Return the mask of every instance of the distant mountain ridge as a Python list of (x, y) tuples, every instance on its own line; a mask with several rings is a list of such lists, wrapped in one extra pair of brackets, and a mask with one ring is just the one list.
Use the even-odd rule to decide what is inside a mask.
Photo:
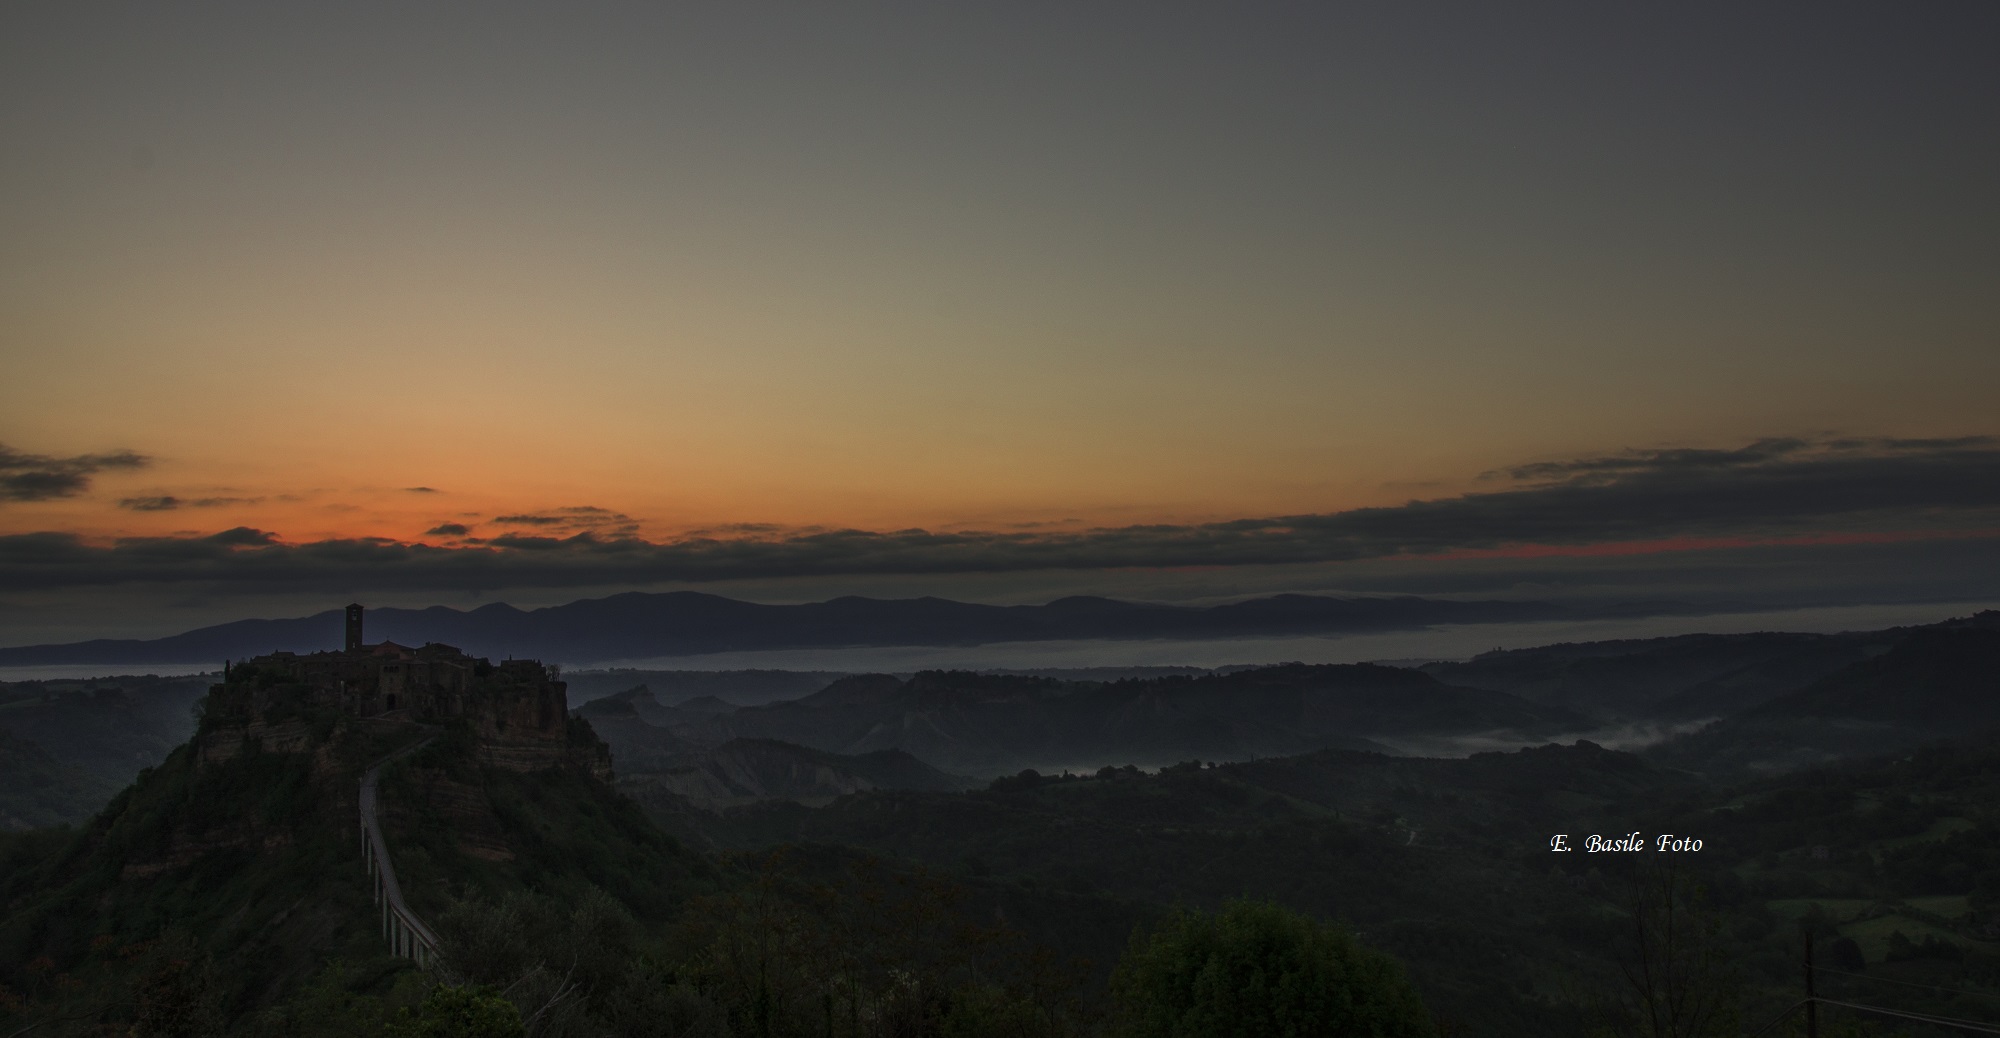
[[(497, 603), (466, 611), (447, 607), (370, 609), (366, 637), (408, 644), (444, 642), (481, 656), (523, 655), (572, 664), (727, 651), (872, 645), (962, 645), (1032, 640), (1186, 638), (1383, 630), (1445, 624), (1551, 619), (1571, 615), (1567, 608), (1541, 602), (1451, 601), (1406, 597), (1342, 598), (1289, 594), (1205, 607), (1176, 606), (1071, 596), (1042, 605), (995, 606), (932, 598), (886, 600), (848, 596), (817, 603), (771, 606), (695, 592), (631, 593), (530, 610)], [(158, 639), (118, 639), (0, 648), (0, 666), (218, 662), (283, 649), (304, 652), (338, 647), (343, 632), (341, 611), (331, 610), (305, 618), (237, 620)]]

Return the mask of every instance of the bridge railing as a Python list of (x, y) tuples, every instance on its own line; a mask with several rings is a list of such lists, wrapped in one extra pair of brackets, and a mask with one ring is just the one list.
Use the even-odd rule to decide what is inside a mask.
[(427, 737), (380, 760), (365, 771), (360, 782), (360, 822), (363, 852), (372, 881), (374, 900), (381, 908), (381, 923), (384, 938), (390, 943), (393, 954), (414, 960), (419, 966), (430, 966), (437, 957), (438, 941), (435, 934), (406, 906), (377, 816), (377, 784), (381, 769), (427, 744), (433, 739)]

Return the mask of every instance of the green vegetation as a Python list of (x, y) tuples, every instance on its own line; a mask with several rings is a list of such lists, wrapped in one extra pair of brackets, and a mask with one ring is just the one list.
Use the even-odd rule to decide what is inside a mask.
[(156, 766), (194, 731), (190, 708), (208, 687), (209, 675), (166, 678), (146, 676), (69, 680), (0, 682), (0, 832), (85, 823), (145, 767)]
[(491, 988), (475, 986), (453, 987), (440, 985), (414, 1014), (407, 1010), (387, 1031), (391, 1038), (519, 1038), (526, 1033), (517, 1007)]
[(38, 744), (14, 737), (0, 729), (0, 831), (20, 831), (64, 825), (87, 818), (119, 788), (107, 780), (56, 760)]
[(1349, 933), (1269, 903), (1234, 901), (1212, 916), (1179, 910), (1134, 947), (1119, 967), (1113, 981), (1117, 1011), (1116, 1033), (1131, 1038), (1299, 1038), (1335, 1034), (1369, 1038), (1417, 1038), (1434, 1032), (1417, 992), (1392, 958), (1360, 947)]
[[(353, 789), (324, 782), (307, 755), (249, 752), (228, 761), (203, 764), (185, 747), (120, 795), (89, 827), (59, 839), (8, 840), (8, 864), (0, 889), (9, 909), (0, 929), (0, 984), (24, 1000), (23, 1010), (57, 1015), (73, 1004), (102, 1003), (102, 1017), (139, 1025), (167, 993), (181, 991), (220, 1021), (238, 1020), (276, 1000), (312, 974), (329, 954), (364, 963), (386, 958), (375, 931), (366, 878), (354, 853)], [(152, 961), (176, 944), (195, 949), (171, 958), (190, 964), (166, 979)]]

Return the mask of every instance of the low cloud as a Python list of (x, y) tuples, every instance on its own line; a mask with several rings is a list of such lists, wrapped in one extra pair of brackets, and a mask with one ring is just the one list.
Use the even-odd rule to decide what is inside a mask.
[(499, 524), (541, 528), (552, 534), (570, 534), (587, 531), (602, 536), (624, 537), (636, 535), (638, 529), (636, 521), (627, 515), (596, 506), (566, 506), (539, 513), (496, 516), (492, 521)]
[(63, 457), (22, 453), (0, 443), (0, 501), (36, 501), (77, 496), (89, 488), (92, 476), (105, 470), (142, 468), (150, 464), (151, 458), (128, 450)]
[(263, 498), (225, 497), (208, 497), (189, 500), (169, 495), (122, 498), (118, 506), (129, 510), (146, 512), (175, 510), (183, 507), (196, 508), (208, 508), (239, 504), (261, 502)]
[[(1632, 450), (1613, 455), (1524, 464), (1505, 470), (1504, 475), (1515, 480), (1547, 483), (1600, 484), (1640, 475), (1711, 474), (1733, 470), (1754, 470), (1786, 463), (1826, 461), (1844, 458), (1881, 459), (1994, 451), (2000, 444), (2000, 437), (1972, 436), (1953, 438), (1911, 439), (1885, 438), (1840, 438), (1836, 439), (1766, 438), (1736, 449), (1701, 449), (1687, 448)], [(1502, 472), (1487, 472), (1481, 479), (1496, 479)]]
[(470, 533), (470, 527), (463, 524), (453, 523), (443, 523), (426, 531), (426, 535), (439, 536), (462, 537)]
[[(275, 534), (247, 527), (237, 527), (203, 538), (204, 542), (225, 547), (258, 547), (275, 546), (280, 543)], [(367, 540), (380, 540), (371, 537)]]
[(1716, 721), (1716, 716), (1675, 723), (1639, 722), (1553, 735), (1533, 735), (1502, 729), (1469, 734), (1410, 738), (1374, 737), (1398, 755), (1437, 758), (1465, 758), (1479, 753), (1510, 752), (1529, 747), (1587, 741), (1614, 750), (1636, 751), (1681, 735), (1696, 732)]
[(461, 589), (626, 585), (752, 578), (1292, 564), (1448, 554), (1528, 545), (1574, 547), (1677, 539), (1773, 538), (1864, 533), (1992, 534), (2000, 528), (2000, 440), (1977, 437), (1949, 440), (1765, 440), (1727, 451), (1644, 451), (1519, 466), (1507, 472), (1514, 484), (1486, 492), (1334, 513), (1072, 530), (931, 531), (781, 530), (749, 525), (657, 543), (637, 537), (629, 517), (588, 506), (501, 517), (494, 521), (532, 529), (454, 548), (361, 539), (289, 544), (245, 527), (207, 538), (136, 538), (100, 546), (60, 532), (0, 536), (0, 572), (17, 588), (132, 582), (217, 581), (304, 588)]

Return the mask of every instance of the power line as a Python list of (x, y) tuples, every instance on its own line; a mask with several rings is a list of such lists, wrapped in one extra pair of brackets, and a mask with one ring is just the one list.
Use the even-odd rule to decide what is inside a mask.
[(1890, 978), (1873, 976), (1818, 966), (1814, 966), (1817, 972), (1830, 973), (1884, 983), (1893, 984), (1982, 998), (2000, 999), (2000, 993), (1971, 991)]
[(1975, 1033), (2000, 1035), (2000, 1028), (1987, 1023), (1899, 1011), (1878, 1007), (1842, 1002), (1821, 998), (1815, 1001), (1827, 1005), (1913, 1020), (1940, 1026), (1953, 1027)]
[[(1804, 961), (1805, 998), (1792, 1006), (1754, 1033), (1751, 1038), (1763, 1035), (1800, 1008), (1806, 1009), (1806, 1028), (1808, 1035), (1817, 1034), (1816, 1017), (1818, 1005), (1825, 1005), (1962, 1030), (1970, 1033), (2000, 1035), (2000, 1027), (1988, 1023), (1833, 1000), (1819, 997), (1814, 990), (1814, 977), (1817, 971), (1871, 979), (1887, 980), (1893, 983), (1908, 983), (1819, 967), (1813, 962), (1813, 946), (1811, 935), (1806, 934)], [(1932, 985), (1910, 984), (1916, 987), (1932, 989)]]
[(1748, 1038), (1758, 1038), (1782, 1022), (1794, 1012), (1807, 1004), (1807, 1000), (1803, 1000), (1789, 1007), (1757, 1031), (1752, 1033)]
[(2000, 1027), (1981, 1022), (1894, 1010), (1886, 1008), (1813, 997), (1794, 1003), (1747, 1038), (1759, 1038), (1781, 1023), (1799, 1009), (1817, 1004), (1839, 1007), (1857, 1011), (1896, 1017), (1934, 1025), (1955, 1028), (1973, 1033), (2000, 1035)]

